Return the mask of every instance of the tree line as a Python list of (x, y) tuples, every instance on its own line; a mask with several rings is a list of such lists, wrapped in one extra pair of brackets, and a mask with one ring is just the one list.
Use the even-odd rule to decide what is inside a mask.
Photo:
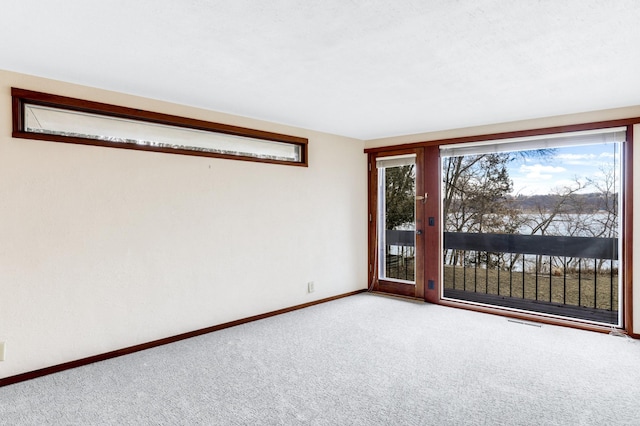
[[(512, 195), (513, 183), (508, 172), (510, 163), (522, 158), (533, 157), (543, 160), (553, 155), (553, 150), (540, 150), (526, 152), (487, 154), (445, 158), (443, 162), (443, 179), (444, 197), (443, 201), (444, 227), (445, 232), (459, 232), (574, 236), (605, 238), (618, 238), (618, 189), (613, 166), (603, 166), (591, 177), (577, 178), (570, 184), (550, 188), (548, 194), (534, 196)], [(501, 265), (511, 269), (521, 255), (495, 254), (493, 259), (487, 254), (483, 263), (488, 266)], [(449, 250), (445, 255), (445, 263), (453, 265), (477, 261), (477, 256), (472, 260), (454, 250)], [(550, 258), (545, 268), (541, 256), (536, 256), (536, 270), (545, 269), (551, 270), (554, 266)], [(605, 260), (600, 260), (592, 266), (600, 271), (605, 265)], [(574, 265), (582, 260), (568, 259), (569, 264)]]
[[(528, 196), (513, 194), (513, 182), (509, 174), (509, 163), (527, 158), (545, 160), (553, 156), (554, 150), (543, 149), (532, 151), (470, 155), (444, 158), (442, 164), (442, 201), (445, 232), (459, 232), (544, 235), (582, 236), (608, 238), (618, 238), (618, 189), (613, 166), (602, 166), (593, 176), (575, 180), (571, 184), (550, 188), (549, 194)], [(415, 169), (413, 165), (386, 168), (385, 191), (387, 209), (386, 214), (386, 229), (398, 229), (413, 221), (415, 213)], [(446, 264), (462, 264), (471, 261), (453, 249), (444, 252)], [(507, 263), (503, 256), (492, 261), (486, 256), (485, 264), (495, 263), (500, 264)], [(509, 263), (514, 264), (518, 259), (511, 256)], [(602, 269), (602, 261), (598, 267)]]

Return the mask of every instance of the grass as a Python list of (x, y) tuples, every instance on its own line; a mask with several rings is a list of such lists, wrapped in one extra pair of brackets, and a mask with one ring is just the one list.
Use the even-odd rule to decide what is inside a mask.
[(469, 267), (463, 268), (459, 266), (455, 268), (455, 277), (453, 266), (445, 265), (444, 270), (444, 288), (472, 291), (509, 297), (520, 298), (570, 305), (618, 311), (618, 276), (609, 274), (595, 275), (593, 271), (586, 273), (567, 273), (567, 275), (555, 275), (547, 273), (534, 273), (515, 271), (510, 274), (508, 270), (489, 269)]
[[(610, 273), (596, 275), (593, 271), (584, 271), (579, 274), (575, 271), (568, 271), (566, 275), (562, 274), (537, 273), (537, 278), (535, 273), (516, 271), (510, 274), (508, 270), (498, 270), (497, 268), (471, 267), (462, 268), (460, 265), (455, 268), (455, 282), (454, 278), (454, 268), (449, 265), (444, 265), (444, 288), (470, 291), (509, 297), (600, 309), (618, 311), (618, 277), (616, 268), (612, 277)], [(393, 256), (388, 263), (387, 277), (392, 278), (413, 280), (414, 267), (414, 258), (401, 258)], [(596, 302), (594, 305), (594, 294)]]

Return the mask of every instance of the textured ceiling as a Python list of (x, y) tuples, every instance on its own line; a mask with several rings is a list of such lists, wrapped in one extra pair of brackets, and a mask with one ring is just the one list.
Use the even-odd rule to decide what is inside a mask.
[(0, 68), (363, 139), (400, 135), (640, 104), (640, 1), (636, 0), (296, 0), (58, 0), (2, 1), (0, 31)]

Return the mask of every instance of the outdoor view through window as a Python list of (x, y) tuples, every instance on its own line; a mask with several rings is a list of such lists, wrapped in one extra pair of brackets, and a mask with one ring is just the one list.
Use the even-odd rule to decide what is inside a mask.
[(621, 187), (621, 148), (625, 135), (624, 128), (548, 136), (521, 141), (461, 146), (443, 146), (441, 152), (443, 233), (443, 295), (447, 298), (524, 310), (614, 325), (620, 324), (619, 252)]
[(378, 224), (380, 239), (378, 259), (385, 259), (379, 263), (379, 278), (410, 283), (415, 283), (415, 181), (416, 177), (415, 162), (415, 155), (391, 157), (384, 159), (378, 159), (376, 163), (378, 170), (378, 210), (381, 215)]

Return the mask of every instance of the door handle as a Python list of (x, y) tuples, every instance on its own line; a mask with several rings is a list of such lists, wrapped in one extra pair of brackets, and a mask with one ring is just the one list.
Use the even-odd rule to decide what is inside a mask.
[(415, 198), (416, 201), (422, 201), (424, 205), (428, 197), (428, 193), (425, 193), (424, 196), (420, 195), (416, 195)]
[(416, 235), (422, 235), (423, 231), (421, 230), (417, 230), (415, 231)]

